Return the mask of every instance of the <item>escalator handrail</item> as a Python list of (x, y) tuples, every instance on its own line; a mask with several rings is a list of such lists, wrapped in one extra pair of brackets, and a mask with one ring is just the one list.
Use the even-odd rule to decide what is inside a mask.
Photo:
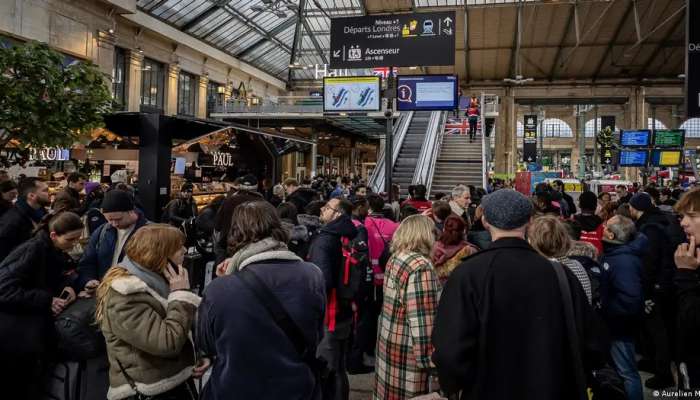
[[(402, 112), (399, 117), (395, 126), (394, 124), (392, 150), (392, 170), (396, 162), (410, 124), (412, 120), (414, 113), (413, 111), (409, 112)], [(369, 185), (373, 192), (379, 193), (384, 190), (385, 172), (385, 154), (384, 149), (380, 149), (378, 156), (377, 165), (369, 181)]]
[(434, 147), (432, 158), (430, 164), (428, 176), (426, 181), (427, 195), (429, 199), (430, 197), (434, 176), (437, 160), (439, 156), (441, 149), (444, 136), (445, 125), (446, 123), (448, 112), (441, 112), (439, 123), (437, 130), (437, 137), (436, 144)]
[(413, 184), (425, 184), (427, 188), (430, 182), (428, 181), (433, 160), (436, 155), (436, 150), (438, 142), (440, 124), (442, 113), (438, 111), (435, 111), (431, 113), (428, 125), (426, 131), (425, 138), (419, 155), (417, 164), (412, 181)]

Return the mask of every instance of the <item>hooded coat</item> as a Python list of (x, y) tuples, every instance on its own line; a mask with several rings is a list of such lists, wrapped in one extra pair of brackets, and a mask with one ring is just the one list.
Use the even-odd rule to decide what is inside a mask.
[(605, 249), (601, 262), (601, 302), (603, 315), (614, 338), (627, 338), (634, 337), (638, 331), (638, 327), (644, 315), (644, 297), (642, 281), (643, 262), (642, 258), (650, 242), (644, 234), (639, 233), (633, 240), (625, 244), (615, 244), (604, 242)]

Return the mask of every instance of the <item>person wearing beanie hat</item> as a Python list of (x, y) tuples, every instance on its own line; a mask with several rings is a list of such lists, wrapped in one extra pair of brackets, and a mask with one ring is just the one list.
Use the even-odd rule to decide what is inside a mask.
[[(596, 338), (591, 330), (578, 327), (581, 335), (575, 345), (582, 350), (580, 363), (572, 362), (568, 350), (571, 338), (567, 330), (558, 276), (561, 272), (568, 285), (576, 318), (589, 326), (595, 315), (579, 282), (569, 269), (542, 256), (524, 239), (533, 211), (533, 205), (527, 197), (511, 189), (501, 189), (484, 197), (481, 203), (483, 210), (482, 222), (494, 240), (488, 248), (468, 257), (452, 272), (442, 292), (434, 325), (432, 340), (434, 351), (432, 358), (438, 373), (442, 390), (449, 396), (460, 392), (473, 394), (474, 398), (483, 397), (505, 399), (536, 400), (585, 399), (587, 390), (584, 366), (593, 361), (589, 347)], [(547, 391), (532, 391), (532, 387), (546, 387)]]
[(195, 218), (198, 214), (197, 206), (193, 199), (194, 184), (187, 182), (181, 186), (178, 197), (172, 200), (165, 206), (163, 214), (161, 218), (161, 222), (170, 224), (176, 227), (180, 227), (187, 221), (192, 218)]
[(648, 244), (643, 259), (643, 270), (642, 277), (643, 291), (648, 312), (644, 316), (644, 330), (652, 342), (654, 351), (655, 375), (645, 381), (645, 386), (651, 389), (659, 390), (669, 386), (673, 381), (671, 369), (673, 343), (671, 339), (674, 331), (673, 316), (675, 309), (675, 301), (672, 295), (674, 291), (673, 277), (675, 270), (673, 251), (681, 243), (675, 243), (673, 237), (670, 233), (678, 222), (674, 220), (659, 210), (654, 204), (652, 196), (644, 192), (640, 192), (631, 197), (629, 201), (631, 215), (634, 220), (637, 231), (645, 235), (648, 239)]
[(107, 222), (102, 225), (92, 233), (79, 262), (77, 284), (79, 288), (84, 288), (82, 296), (92, 296), (100, 282), (109, 269), (121, 261), (125, 245), (134, 233), (148, 222), (141, 212), (136, 210), (133, 195), (128, 191), (114, 189), (107, 192), (101, 202), (101, 211)]

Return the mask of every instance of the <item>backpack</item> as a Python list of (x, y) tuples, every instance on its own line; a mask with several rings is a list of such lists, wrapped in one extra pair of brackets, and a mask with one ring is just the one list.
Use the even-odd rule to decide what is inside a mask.
[(58, 350), (64, 360), (82, 361), (97, 357), (105, 352), (105, 339), (96, 324), (94, 318), (96, 306), (96, 301), (94, 297), (87, 299), (78, 299), (61, 313), (56, 318), (54, 323), (58, 337)]
[(346, 237), (341, 237), (342, 251), (342, 263), (336, 292), (339, 300), (351, 301), (357, 298), (364, 287), (366, 287), (367, 276), (367, 272), (369, 264), (369, 253), (367, 243), (361, 240), (351, 240)]

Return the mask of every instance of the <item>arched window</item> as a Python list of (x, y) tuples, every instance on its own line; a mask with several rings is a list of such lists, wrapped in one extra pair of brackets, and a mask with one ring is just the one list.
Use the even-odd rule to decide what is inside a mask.
[[(596, 128), (595, 119), (591, 119), (585, 123), (584, 131), (585, 133), (585, 137), (590, 138), (595, 137), (596, 132)], [(599, 132), (602, 128), (601, 127), (601, 118), (597, 118), (597, 129)]]
[(680, 127), (680, 129), (686, 129), (686, 137), (700, 137), (700, 118), (693, 118), (684, 122)]
[(571, 128), (567, 123), (560, 119), (554, 118), (550, 118), (544, 120), (542, 124), (542, 129), (544, 133), (544, 137), (573, 137), (573, 132)]
[(522, 122), (518, 121), (517, 123), (516, 132), (516, 136), (519, 137), (523, 137), (524, 135), (524, 125)]
[[(662, 122), (657, 119), (655, 121), (650, 117), (648, 118), (647, 129), (664, 130), (668, 128)], [(654, 128), (651, 127), (654, 126)]]

